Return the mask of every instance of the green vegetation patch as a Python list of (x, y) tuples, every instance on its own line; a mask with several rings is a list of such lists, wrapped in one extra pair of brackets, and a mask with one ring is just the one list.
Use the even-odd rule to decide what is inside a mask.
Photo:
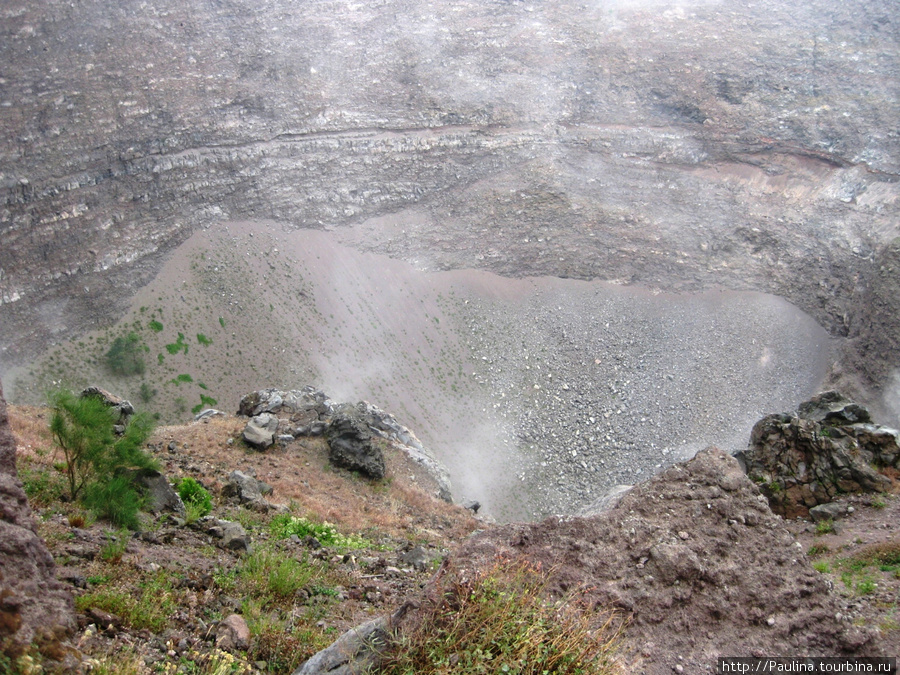
[(128, 474), (132, 469), (157, 469), (157, 463), (141, 448), (153, 431), (154, 423), (149, 415), (139, 414), (132, 417), (121, 436), (114, 433), (114, 425), (118, 423), (118, 413), (99, 398), (92, 396), (77, 396), (72, 391), (62, 389), (49, 394), (49, 404), (52, 410), (50, 424), (51, 434), (62, 451), (65, 460), (62, 467), (66, 475), (69, 499), (79, 499), (99, 517), (108, 519), (119, 527), (137, 528), (137, 513), (141, 505), (141, 498)]
[(149, 322), (148, 326), (152, 331), (157, 333), (162, 331), (164, 327), (162, 323), (154, 319)]
[(108, 368), (116, 375), (128, 376), (145, 373), (146, 367), (144, 357), (145, 348), (136, 332), (132, 332), (125, 336), (116, 337), (105, 356), (105, 360)]
[(185, 337), (183, 333), (179, 332), (176, 342), (167, 344), (166, 343), (165, 348), (171, 355), (175, 355), (182, 351), (187, 355), (189, 346), (185, 341)]
[(139, 583), (137, 590), (117, 587), (104, 587), (89, 592), (76, 598), (76, 608), (81, 612), (86, 612), (93, 607), (119, 616), (125, 624), (135, 629), (147, 629), (157, 634), (169, 627), (169, 622), (178, 609), (178, 603), (170, 580), (166, 573), (161, 571), (154, 576)]
[(342, 534), (329, 522), (315, 523), (305, 518), (292, 516), (288, 514), (282, 514), (273, 518), (270, 524), (270, 530), (276, 539), (285, 539), (293, 535), (303, 538), (310, 536), (315, 538), (323, 545), (348, 550), (366, 548), (372, 544), (363, 537), (355, 535), (347, 536)]
[(213, 341), (202, 333), (198, 333), (196, 337), (199, 344), (204, 345), (202, 346), (207, 346), (212, 345)]
[(192, 522), (210, 513), (212, 509), (212, 499), (210, 493), (197, 481), (191, 477), (184, 477), (177, 484), (176, 488), (178, 493), (185, 505), (189, 516), (188, 520)]

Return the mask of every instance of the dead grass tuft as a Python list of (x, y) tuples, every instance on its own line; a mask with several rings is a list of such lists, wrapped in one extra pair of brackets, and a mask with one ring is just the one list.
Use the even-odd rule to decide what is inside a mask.
[(625, 621), (618, 614), (594, 612), (574, 594), (554, 603), (548, 600), (548, 574), (530, 564), (500, 561), (491, 568), (471, 576), (450, 572), (443, 581), (441, 594), (432, 605), (424, 609), (413, 629), (401, 635), (390, 647), (380, 671), (386, 675), (454, 673), (463, 675), (488, 672), (528, 675), (546, 673), (604, 675), (620, 672), (615, 657)]

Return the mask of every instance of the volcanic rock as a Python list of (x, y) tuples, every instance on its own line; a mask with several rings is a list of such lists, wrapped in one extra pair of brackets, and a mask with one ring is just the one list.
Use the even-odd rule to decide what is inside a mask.
[(186, 508), (180, 496), (173, 488), (166, 477), (158, 471), (150, 469), (142, 469), (135, 472), (135, 482), (142, 490), (146, 498), (145, 510), (154, 513), (160, 513), (164, 511), (169, 511), (184, 519), (186, 513)]
[(275, 433), (278, 427), (278, 418), (272, 414), (267, 412), (263, 412), (251, 418), (242, 433), (243, 439), (250, 445), (258, 449), (263, 450), (274, 444)]
[(336, 466), (358, 472), (372, 479), (382, 479), (385, 474), (385, 463), (382, 449), (376, 442), (365, 421), (353, 406), (344, 406), (335, 412), (325, 433), (329, 448), (329, 461)]
[(9, 426), (5, 398), (0, 384), (0, 652), (15, 657), (33, 644), (49, 657), (58, 659), (64, 656), (63, 640), (75, 630), (74, 603), (68, 588), (55, 578), (55, 565), (43, 542), (37, 534), (37, 528), (16, 470), (16, 443)]
[(870, 424), (868, 411), (834, 391), (823, 393), (802, 404), (796, 413), (768, 415), (754, 425), (748, 449), (737, 455), (750, 478), (757, 482), (775, 512), (786, 517), (807, 516), (811, 507), (830, 502), (841, 492), (882, 492), (890, 488), (891, 480), (872, 467), (897, 467), (900, 451), (897, 430)]

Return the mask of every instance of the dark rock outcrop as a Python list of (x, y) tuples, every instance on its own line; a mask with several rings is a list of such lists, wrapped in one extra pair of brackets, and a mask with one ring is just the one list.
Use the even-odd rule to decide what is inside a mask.
[(336, 466), (353, 471), (357, 471), (369, 478), (380, 479), (385, 476), (385, 462), (382, 448), (377, 443), (364, 420), (357, 410), (351, 406), (344, 406), (340, 409), (336, 410), (326, 431), (325, 436), (329, 446), (329, 461)]
[(5, 399), (0, 385), (0, 652), (15, 656), (33, 643), (50, 658), (61, 659), (65, 656), (64, 640), (75, 629), (74, 608), (72, 597), (65, 585), (56, 579), (54, 562), (37, 532), (37, 526), (16, 472), (16, 443), (9, 426)]
[(900, 461), (900, 448), (897, 430), (872, 424), (869, 410), (832, 391), (823, 393), (800, 405), (794, 414), (774, 414), (761, 419), (753, 428), (748, 449), (736, 455), (750, 478), (759, 484), (774, 512), (786, 517), (807, 516), (810, 508), (831, 502), (840, 493), (872, 491), (882, 492), (890, 488), (891, 480), (879, 472), (879, 468), (896, 467)]

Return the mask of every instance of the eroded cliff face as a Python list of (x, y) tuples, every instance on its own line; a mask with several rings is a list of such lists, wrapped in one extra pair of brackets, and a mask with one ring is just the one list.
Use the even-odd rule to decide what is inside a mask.
[[(898, 230), (897, 176), (900, 171), (898, 10), (895, 2), (871, 0), (850, 6), (831, 0), (818, 0), (796, 7), (774, 2), (619, 3), (413, 3), (403, 0), (353, 5), (230, 0), (214, 4), (131, 1), (88, 5), (42, 0), (3, 8), (0, 140), (0, 372), (27, 362), (50, 343), (117, 317), (136, 288), (152, 278), (167, 253), (198, 228), (227, 219), (272, 220), (294, 228), (336, 228), (344, 242), (405, 259), (428, 269), (478, 267), (513, 276), (539, 274), (612, 280), (677, 291), (721, 287), (773, 292), (804, 308), (835, 335), (857, 334), (860, 353), (873, 336), (850, 325), (870, 292), (873, 263)], [(880, 380), (898, 362), (894, 347), (868, 379)]]
[(63, 642), (75, 629), (74, 605), (71, 593), (55, 576), (55, 565), (44, 543), (37, 534), (37, 526), (16, 472), (16, 444), (8, 423), (6, 404), (0, 385), (0, 654), (17, 656), (33, 645), (53, 659), (64, 660), (67, 652)]

